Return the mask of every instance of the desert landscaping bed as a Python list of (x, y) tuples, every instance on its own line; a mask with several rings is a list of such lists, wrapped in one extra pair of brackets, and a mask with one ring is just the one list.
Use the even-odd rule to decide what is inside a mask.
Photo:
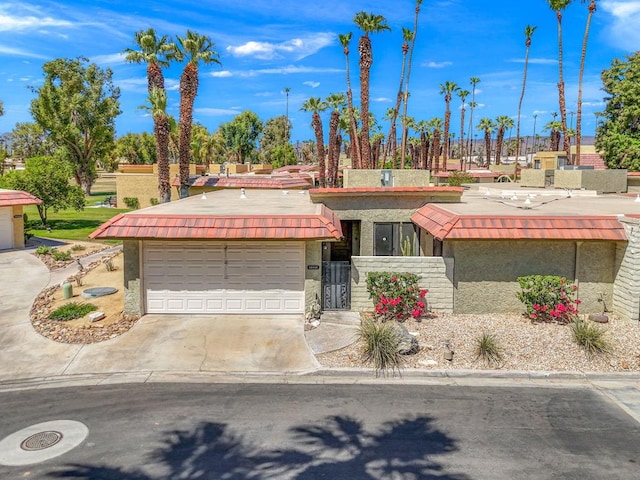
[[(583, 349), (575, 343), (569, 326), (552, 323), (534, 323), (520, 315), (502, 315), (498, 314), (468, 315), (439, 314), (418, 322), (412, 319), (404, 323), (408, 331), (416, 335), (420, 348), (417, 354), (403, 356), (403, 369), (495, 369), (529, 371), (615, 372), (640, 371), (640, 327), (638, 323), (611, 317), (609, 323), (599, 325), (604, 331), (613, 348), (611, 354), (587, 355)], [(374, 367), (362, 363), (361, 345), (357, 342), (341, 350), (319, 355), (318, 360), (323, 367)], [(476, 350), (477, 340), (484, 332), (493, 333), (502, 351), (502, 361), (498, 363), (489, 363), (479, 359)], [(448, 341), (454, 353), (452, 362), (444, 359), (444, 344)]]

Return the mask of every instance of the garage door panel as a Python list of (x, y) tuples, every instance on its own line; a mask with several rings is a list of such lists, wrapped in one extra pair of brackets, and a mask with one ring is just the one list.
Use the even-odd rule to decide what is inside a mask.
[(251, 243), (228, 245), (225, 253), (224, 245), (208, 243), (145, 241), (143, 256), (147, 313), (304, 313), (304, 246), (300, 242), (272, 244)]

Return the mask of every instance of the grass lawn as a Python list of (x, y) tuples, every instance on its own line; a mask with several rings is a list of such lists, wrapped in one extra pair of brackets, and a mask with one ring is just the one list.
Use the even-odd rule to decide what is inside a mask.
[[(120, 213), (128, 211), (130, 209), (100, 208), (89, 208), (79, 211), (73, 209), (63, 210), (56, 213), (49, 209), (48, 216), (48, 225), (52, 231), (42, 228), (36, 206), (25, 206), (24, 211), (28, 216), (29, 225), (28, 232), (33, 235), (38, 237), (80, 241), (88, 241), (88, 235), (103, 223)], [(99, 177), (95, 182), (90, 196), (86, 197), (86, 207), (102, 204), (105, 198), (116, 195), (115, 179)], [(110, 241), (106, 243), (119, 243)]]

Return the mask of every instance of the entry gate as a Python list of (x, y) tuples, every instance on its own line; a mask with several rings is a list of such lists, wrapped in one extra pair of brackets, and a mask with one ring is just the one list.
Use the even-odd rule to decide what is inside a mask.
[(351, 287), (350, 283), (351, 265), (349, 261), (325, 261), (323, 264), (322, 276), (323, 310), (349, 310), (351, 299)]

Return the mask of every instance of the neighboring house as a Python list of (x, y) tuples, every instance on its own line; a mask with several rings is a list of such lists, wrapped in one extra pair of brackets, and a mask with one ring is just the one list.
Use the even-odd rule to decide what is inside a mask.
[(23, 209), (24, 205), (40, 205), (42, 201), (29, 193), (22, 191), (0, 189), (0, 250), (24, 248), (25, 244), (24, 232)]

